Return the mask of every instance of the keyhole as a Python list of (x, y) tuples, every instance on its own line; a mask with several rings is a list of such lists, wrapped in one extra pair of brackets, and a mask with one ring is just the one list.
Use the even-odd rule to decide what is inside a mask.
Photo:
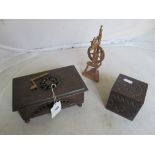
[(51, 86), (53, 89), (56, 88), (56, 84), (52, 84)]

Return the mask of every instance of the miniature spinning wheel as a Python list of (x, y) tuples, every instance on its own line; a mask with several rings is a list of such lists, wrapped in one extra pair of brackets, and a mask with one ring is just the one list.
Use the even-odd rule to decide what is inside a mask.
[[(105, 56), (104, 51), (100, 46), (100, 44), (102, 36), (102, 24), (99, 31), (99, 35), (97, 37), (93, 37), (95, 38), (91, 41), (91, 46), (89, 47), (87, 52), (88, 56), (91, 61), (89, 61), (88, 60), (87, 65), (83, 73), (82, 74), (88, 78), (97, 82), (99, 82), (99, 73), (98, 68), (100, 67)], [(91, 68), (91, 69), (88, 68), (92, 67)]]

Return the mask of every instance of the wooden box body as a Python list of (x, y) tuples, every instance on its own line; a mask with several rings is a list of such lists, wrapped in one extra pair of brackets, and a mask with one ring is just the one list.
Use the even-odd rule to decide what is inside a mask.
[(107, 103), (106, 108), (130, 120), (133, 120), (140, 109), (144, 103), (145, 98), (147, 89), (148, 88), (148, 84), (137, 80), (127, 76), (120, 74), (113, 86)]
[[(29, 122), (31, 118), (45, 114), (50, 113), (50, 110), (54, 103), (51, 89), (44, 88), (46, 87), (41, 87), (41, 82), (45, 79), (49, 78), (50, 77), (55, 77), (57, 82), (56, 81), (57, 86), (54, 89), (55, 94), (57, 98), (57, 100), (61, 100), (62, 108), (65, 108), (74, 105), (82, 106), (82, 104), (84, 101), (84, 93), (87, 89), (88, 90), (86, 86), (75, 67), (73, 66), (68, 66), (66, 67), (60, 68), (52, 70), (42, 72), (25, 76), (16, 78), (13, 79), (13, 111), (18, 111), (25, 122)], [(38, 76), (42, 74), (46, 73), (50, 74), (35, 81), (38, 87), (38, 88), (34, 90), (30, 90), (31, 85), (30, 79)]]

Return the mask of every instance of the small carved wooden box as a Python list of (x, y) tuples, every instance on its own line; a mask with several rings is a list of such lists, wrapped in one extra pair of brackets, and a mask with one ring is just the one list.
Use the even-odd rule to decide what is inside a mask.
[[(38, 73), (25, 76), (16, 78), (13, 79), (13, 111), (18, 111), (25, 122), (29, 122), (31, 118), (45, 114), (50, 113), (50, 110), (54, 103), (51, 88), (51, 84), (54, 84), (55, 86), (53, 89), (55, 94), (57, 98), (57, 100), (61, 101), (62, 108), (65, 108), (74, 105), (82, 106), (82, 104), (84, 101), (84, 92), (88, 90), (86, 86), (75, 67), (73, 66), (69, 66), (61, 68)], [(36, 83), (37, 89), (32, 90), (30, 89), (32, 85), (30, 79), (37, 77), (38, 76), (42, 78), (40, 78), (34, 82)], [(41, 77), (41, 75), (45, 74), (47, 76), (45, 76)]]
[(138, 112), (142, 106), (144, 102), (148, 85), (147, 83), (142, 82), (135, 79), (122, 74), (120, 74), (113, 86), (111, 90), (111, 91), (106, 108), (130, 120), (133, 120)]

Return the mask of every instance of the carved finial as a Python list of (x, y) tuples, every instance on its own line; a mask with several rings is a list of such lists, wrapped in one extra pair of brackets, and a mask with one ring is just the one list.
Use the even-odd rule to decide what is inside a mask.
[(99, 46), (102, 38), (103, 25), (101, 25), (100, 28), (98, 38)]

